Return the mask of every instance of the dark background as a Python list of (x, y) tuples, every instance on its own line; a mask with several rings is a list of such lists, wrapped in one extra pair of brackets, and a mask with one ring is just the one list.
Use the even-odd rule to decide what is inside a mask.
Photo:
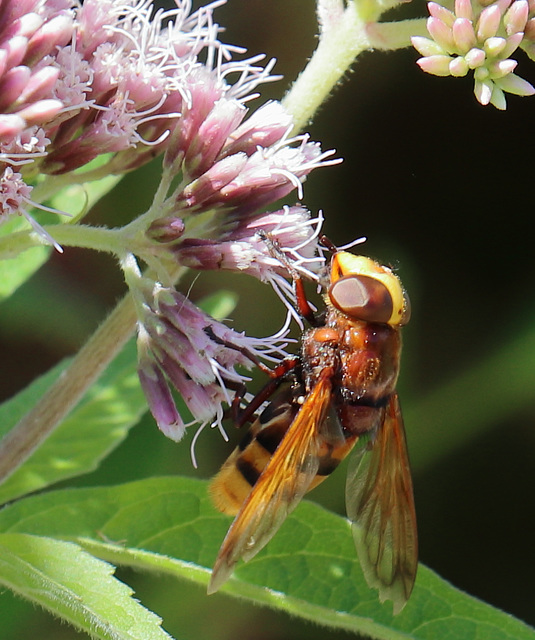
[[(363, 235), (369, 237), (361, 252), (396, 266), (413, 302), (413, 319), (405, 331), (405, 350), (400, 389), (413, 464), (422, 562), (460, 588), (535, 625), (534, 550), (535, 384), (533, 255), (534, 99), (509, 96), (507, 112), (480, 106), (473, 97), (471, 79), (436, 78), (419, 71), (416, 51), (364, 53), (308, 128), (312, 139), (321, 141), (323, 149), (335, 148), (344, 164), (314, 172), (306, 184), (304, 203), (314, 212), (322, 209), (326, 215), (325, 232), (338, 245)], [(76, 351), (126, 289), (114, 259), (87, 251), (66, 250), (63, 255), (54, 254), (48, 264), (2, 308), (0, 334), (4, 366), (0, 370), (1, 395), (7, 398), (60, 358)], [(213, 639), (343, 638), (346, 634), (325, 631), (286, 616), (235, 602), (222, 595), (207, 597), (199, 586), (122, 571), (121, 577), (135, 588), (139, 599), (164, 617), (164, 627), (176, 637)], [(280, 98), (315, 48), (314, 3), (309, 0), (232, 0), (216, 12), (217, 20), (228, 27), (222, 39), (279, 59), (276, 69), (286, 79), (264, 88), (264, 97)], [(200, 470), (191, 469), (188, 441), (177, 446), (161, 436), (148, 416), (98, 472), (78, 481), (85, 484), (115, 483), (146, 476), (180, 472), (209, 478), (230, 450), (215, 432), (202, 436), (198, 453)], [(258, 337), (278, 330), (285, 312), (275, 298), (269, 309), (280, 309), (280, 317), (251, 314), (251, 309), (266, 308), (266, 286), (239, 275), (202, 274), (192, 290), (195, 299), (220, 288), (235, 290), (241, 297), (232, 325)], [(126, 178), (87, 218), (93, 224), (119, 225), (141, 212), (150, 202), (158, 176), (157, 164)], [(39, 631), (40, 638), (74, 638), (77, 633), (3, 594), (0, 605), (21, 613), (9, 639), (27, 638)], [(310, 496), (343, 513), (343, 469)], [(534, 68), (521, 52), (519, 75), (534, 83)], [(410, 10), (415, 15), (425, 15), (415, 4)]]

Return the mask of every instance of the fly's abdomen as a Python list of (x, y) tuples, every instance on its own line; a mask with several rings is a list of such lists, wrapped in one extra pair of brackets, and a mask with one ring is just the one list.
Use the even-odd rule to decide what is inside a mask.
[(294, 418), (299, 408), (298, 404), (289, 402), (286, 393), (283, 398), (275, 398), (255, 421), (236, 449), (231, 454), (211, 483), (210, 491), (213, 502), (218, 510), (229, 515), (233, 515), (237, 513), (283, 438)]
[(347, 434), (336, 444), (331, 444), (327, 442), (323, 442), (320, 446), (318, 454), (318, 460), (319, 464), (317, 473), (308, 490), (313, 489), (326, 479), (333, 472), (352, 449), (358, 440), (358, 435)]

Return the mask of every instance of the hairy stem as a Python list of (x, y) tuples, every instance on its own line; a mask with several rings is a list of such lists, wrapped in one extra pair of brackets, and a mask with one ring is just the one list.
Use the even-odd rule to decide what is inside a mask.
[(293, 117), (295, 125), (294, 132), (304, 129), (325, 99), (326, 99), (360, 53), (370, 47), (369, 39), (366, 34), (366, 25), (359, 15), (353, 3), (349, 3), (344, 12), (327, 25), (322, 25), (318, 46), (307, 66), (299, 76), (283, 100), (283, 104)]
[(343, 11), (336, 0), (324, 0), (318, 4), (318, 14), (320, 22), (320, 31), (318, 47), (309, 62), (282, 101), (285, 107), (294, 118), (294, 134), (304, 129), (322, 104), (347, 72), (360, 53), (369, 49), (393, 50), (410, 46), (410, 37), (414, 35), (426, 35), (425, 19), (399, 21), (391, 23), (378, 23), (379, 15), (388, 8), (398, 4), (398, 0), (380, 2), (349, 2)]
[[(59, 224), (55, 225), (44, 225), (43, 227), (57, 243), (63, 247), (73, 247), (84, 248), (111, 253), (119, 256), (130, 250), (146, 259), (145, 253), (150, 243), (141, 235), (137, 238), (133, 237), (130, 231), (130, 226), (121, 228), (111, 228), (74, 224)], [(0, 260), (15, 258), (21, 253), (34, 247), (43, 245), (43, 239), (32, 229), (16, 232), (0, 238)]]

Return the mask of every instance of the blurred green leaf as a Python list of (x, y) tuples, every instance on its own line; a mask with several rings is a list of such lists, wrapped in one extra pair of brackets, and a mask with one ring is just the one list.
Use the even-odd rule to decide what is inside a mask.
[(0, 535), (0, 583), (22, 596), (58, 615), (94, 637), (106, 640), (167, 640), (171, 637), (161, 629), (159, 618), (132, 598), (132, 590), (124, 584), (113, 577), (114, 567), (84, 551), (76, 544), (18, 533)]
[[(68, 223), (72, 223), (77, 222), (90, 210), (93, 205), (114, 188), (114, 187), (124, 176), (110, 175), (95, 181), (78, 184), (70, 185), (57, 192), (47, 203), (52, 207), (70, 214), (74, 217), (68, 219)], [(96, 168), (101, 164), (105, 164), (108, 158), (108, 156), (104, 155), (97, 158), (85, 168)], [(83, 178), (83, 172), (80, 177)]]
[(235, 292), (226, 290), (221, 290), (203, 298), (203, 299), (198, 302), (199, 307), (216, 319), (222, 320), (230, 315), (235, 308), (238, 302), (238, 296)]
[[(8, 297), (19, 287), (37, 271), (48, 258), (53, 248), (41, 244), (19, 254), (11, 259), (0, 261), (0, 302)], [(0, 225), (0, 237), (6, 237), (14, 233), (25, 230), (29, 227), (29, 223), (21, 216), (15, 216)]]
[(491, 429), (515, 412), (534, 404), (535, 370), (533, 363), (535, 356), (535, 327), (530, 326), (512, 335), (511, 339), (500, 345), (494, 345), (488, 356), (467, 367), (434, 391), (413, 401), (404, 412), (405, 423), (410, 431), (413, 427), (417, 433), (415, 438), (409, 438), (412, 464), (415, 470), (421, 471), (457, 450), (486, 431)]
[[(103, 375), (69, 416), (25, 463), (0, 486), (0, 502), (3, 503), (56, 482), (88, 472), (96, 468), (102, 459), (125, 438), (130, 428), (137, 423), (147, 407), (137, 376), (135, 341), (131, 341), (114, 361)], [(0, 435), (4, 434), (12, 428), (30, 407), (34, 406), (58, 377), (67, 370), (68, 360), (35, 381), (27, 388), (0, 407)]]
[(33, 382), (15, 396), (0, 405), (0, 437), (3, 437), (41, 396), (54, 382), (69, 364), (69, 359), (65, 359), (40, 377), (36, 378)]
[[(60, 348), (68, 352), (77, 348), (101, 320), (103, 302), (96, 297), (79, 288), (62, 286), (66, 283), (56, 279), (50, 279), (42, 270), (34, 274), (24, 285), (23, 289), (16, 292), (7, 300), (0, 316), (0, 333), (5, 341), (25, 343), (31, 335), (32, 341), (45, 345), (51, 349)], [(61, 310), (61, 322), (58, 322), (58, 310)]]
[[(69, 185), (61, 189), (47, 200), (47, 205), (71, 215), (72, 217), (62, 217), (60, 224), (72, 224), (79, 221), (99, 199), (105, 195), (119, 182), (122, 177), (111, 175), (96, 181), (75, 185)], [(13, 257), (8, 260), (0, 260), (0, 301), (8, 297), (33, 275), (48, 259), (52, 250), (51, 246), (37, 245), (18, 253), (16, 240), (14, 246), (10, 243), (8, 247), (12, 249)], [(0, 238), (6, 237), (19, 232), (31, 230), (31, 226), (23, 216), (14, 216), (0, 225)], [(56, 214), (44, 213), (38, 209), (30, 209), (29, 214), (38, 217), (41, 224), (49, 224), (59, 218)], [(53, 185), (54, 177), (47, 176), (47, 180)], [(98, 163), (104, 164), (107, 158), (101, 158)], [(44, 181), (37, 189), (45, 189)], [(96, 162), (90, 168), (99, 167)], [(49, 232), (54, 235), (52, 228)], [(64, 178), (60, 177), (56, 181)]]
[[(341, 628), (377, 638), (412, 638), (416, 640), (443, 638), (484, 638), (488, 640), (535, 640), (535, 631), (520, 621), (458, 590), (421, 565), (413, 596), (401, 614), (393, 617), (391, 603), (380, 604), (375, 591), (368, 588), (361, 573), (347, 520), (305, 501), (287, 520), (273, 541), (246, 565), (241, 564), (224, 589), (227, 593), (297, 615), (323, 625)], [(176, 477), (148, 479), (115, 487), (59, 491), (23, 499), (0, 512), (0, 531), (29, 533), (73, 540), (108, 561), (170, 574), (207, 584), (211, 567), (230, 522), (229, 518), (217, 513), (209, 502), (206, 482)]]

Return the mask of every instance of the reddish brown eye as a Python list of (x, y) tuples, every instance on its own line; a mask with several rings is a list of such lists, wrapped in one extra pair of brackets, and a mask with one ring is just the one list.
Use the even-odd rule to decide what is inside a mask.
[(354, 318), (370, 322), (388, 323), (393, 313), (393, 303), (392, 298), (386, 286), (380, 281), (372, 277), (364, 275), (351, 275), (336, 280), (329, 289), (329, 296), (333, 305), (341, 311)]

